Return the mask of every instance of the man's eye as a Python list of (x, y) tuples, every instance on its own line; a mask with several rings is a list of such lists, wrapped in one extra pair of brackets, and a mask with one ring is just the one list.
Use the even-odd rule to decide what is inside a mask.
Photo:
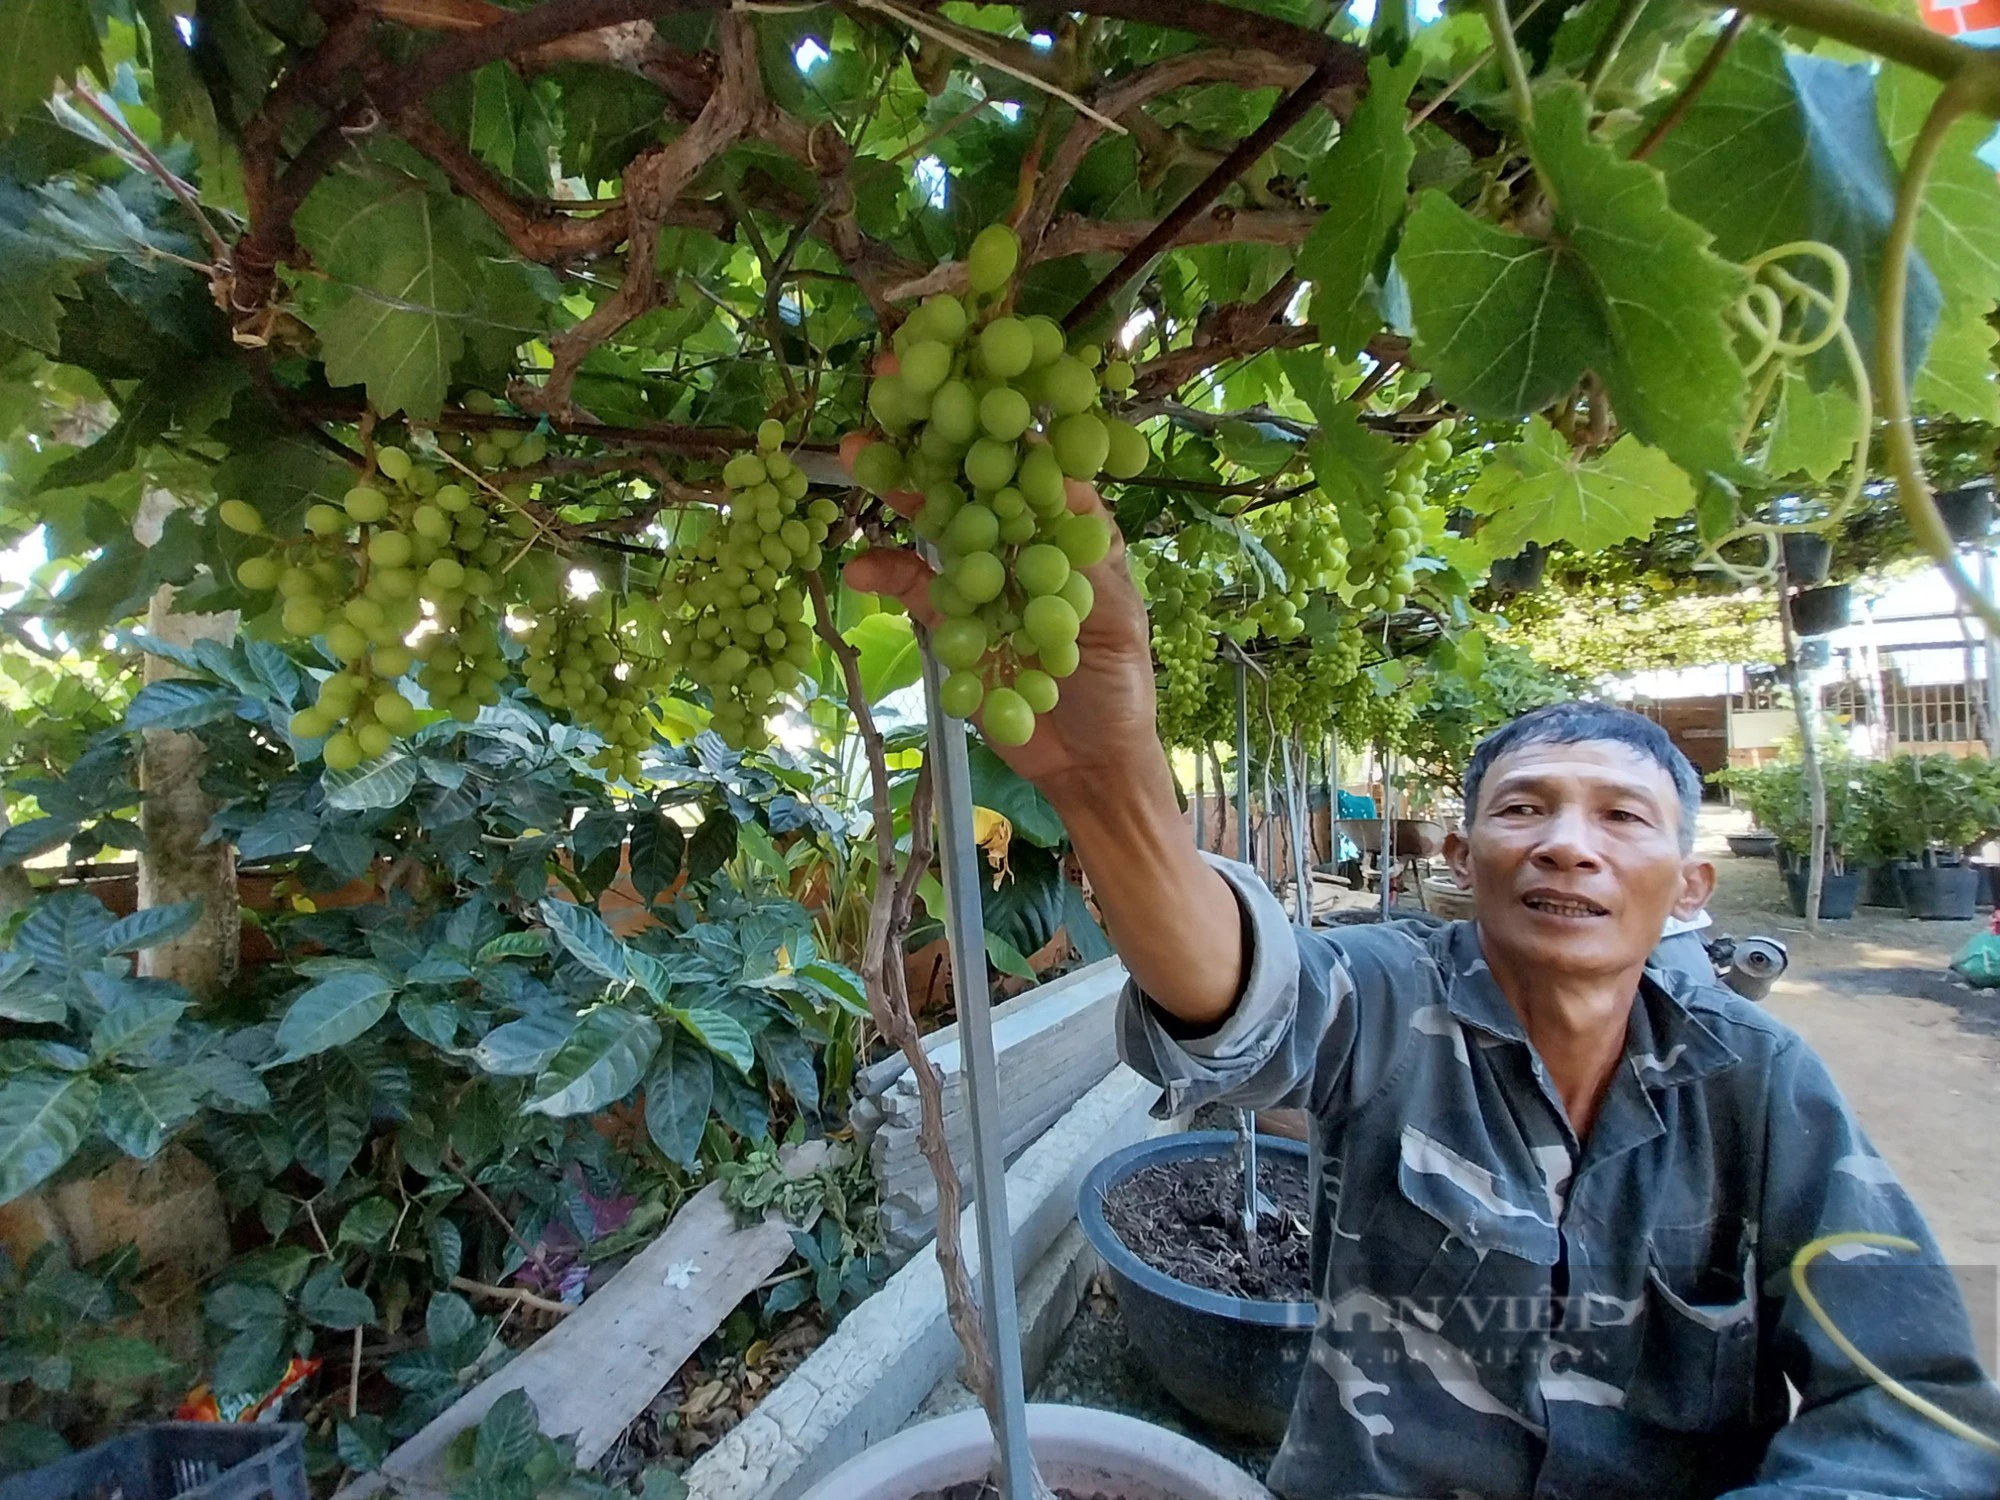
[(1608, 815), (1614, 820), (1632, 822), (1643, 822), (1644, 820), (1638, 813), (1625, 809), (1612, 809)]
[(1534, 804), (1516, 803), (1504, 806), (1501, 810), (1503, 815), (1532, 815), (1539, 810)]

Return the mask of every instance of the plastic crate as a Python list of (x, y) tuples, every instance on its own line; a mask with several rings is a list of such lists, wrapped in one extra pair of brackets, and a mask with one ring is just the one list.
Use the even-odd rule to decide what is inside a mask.
[(45, 1467), (0, 1482), (0, 1500), (309, 1500), (302, 1455), (303, 1426), (296, 1424), (246, 1424), (169, 1421), (103, 1443)]

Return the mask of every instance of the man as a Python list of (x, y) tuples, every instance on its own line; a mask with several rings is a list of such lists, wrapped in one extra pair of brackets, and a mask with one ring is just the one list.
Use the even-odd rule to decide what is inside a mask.
[[(1848, 1241), (1816, 1260), (1810, 1285), (1838, 1327), (1910, 1393), (1986, 1433), (2000, 1434), (2000, 1393), (1981, 1375), (1961, 1298), (1918, 1213), (1856, 1124), (1820, 1062), (1791, 1031), (1715, 984), (1645, 967), (1669, 917), (1692, 919), (1713, 889), (1714, 869), (1691, 852), (1699, 779), (1655, 724), (1617, 709), (1572, 703), (1526, 716), (1488, 738), (1467, 769), (1465, 823), (1446, 855), (1474, 895), (1476, 920), (1428, 930), (1397, 924), (1327, 933), (1294, 929), (1249, 869), (1195, 850), (1156, 733), (1146, 619), (1119, 547), (1090, 573), (1098, 604), (1084, 628), (1081, 665), (1027, 745), (1001, 752), (1061, 813), (1132, 979), (1119, 1021), (1127, 1061), (1164, 1086), (1166, 1111), (1207, 1103), (1304, 1106), (1311, 1116), (1314, 1274), (1321, 1319), (1271, 1487), (1287, 1500), (1369, 1496), (1667, 1500), (1728, 1494), (1743, 1500), (2000, 1496), (2000, 1456), (1927, 1417), (1858, 1370), (1814, 1322), (1789, 1275), (1794, 1255), (1823, 1236), (1861, 1230), (1914, 1242), (1914, 1253)], [(876, 552), (850, 566), (854, 586), (895, 595), (928, 620), (927, 567), (910, 553)], [(1094, 491), (1073, 485), (1072, 509), (1100, 510)]]

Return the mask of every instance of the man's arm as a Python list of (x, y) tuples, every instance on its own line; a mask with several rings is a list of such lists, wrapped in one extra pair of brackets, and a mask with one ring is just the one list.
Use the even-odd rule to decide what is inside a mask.
[[(1242, 983), (1241, 920), (1227, 884), (1201, 860), (1179, 809), (1168, 764), (1158, 737), (1148, 623), (1114, 525), (1112, 550), (1088, 571), (1096, 602), (1079, 635), (1080, 667), (1060, 685), (1060, 700), (1026, 745), (995, 751), (1049, 799), (1069, 833), (1121, 956), (1152, 1002), (1193, 1029), (1213, 1027), (1230, 1012)], [(932, 569), (911, 551), (877, 551), (850, 563), (846, 580), (857, 590), (894, 595), (927, 627), (938, 621), (927, 594)], [(1094, 488), (1070, 480), (1070, 508), (1111, 520)], [(907, 515), (922, 501), (915, 494), (891, 494), (888, 502)]]
[(1923, 1496), (1930, 1500), (1990, 1500), (2000, 1493), (2000, 1454), (1953, 1434), (1876, 1383), (1827, 1337), (1794, 1289), (1789, 1263), (1801, 1248), (1825, 1237), (1856, 1231), (1895, 1236), (1916, 1244), (1916, 1252), (1838, 1243), (1812, 1263), (1808, 1284), (1831, 1320), (1865, 1355), (1906, 1388), (1982, 1432), (2000, 1439), (2000, 1392), (1981, 1371), (1963, 1300), (1919, 1211), (1855, 1122), (1820, 1061), (1795, 1040), (1773, 1060), (1766, 1165), (1765, 1216), (1760, 1253), (1766, 1307), (1776, 1303), (1775, 1350), (1800, 1400), (1794, 1417), (1773, 1439), (1753, 1486), (1733, 1493), (1729, 1500)]

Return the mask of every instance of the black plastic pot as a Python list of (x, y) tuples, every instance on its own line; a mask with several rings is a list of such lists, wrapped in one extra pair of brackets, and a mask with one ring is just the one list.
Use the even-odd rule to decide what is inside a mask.
[[(1819, 904), (1819, 917), (1824, 920), (1845, 920), (1854, 916), (1862, 880), (1860, 871), (1850, 871), (1840, 874), (1827, 873), (1823, 876)], [(1802, 868), (1794, 868), (1786, 873), (1785, 878), (1793, 914), (1801, 917), (1805, 916), (1808, 890), (1807, 872)]]
[(1865, 866), (1861, 871), (1862, 879), (1860, 905), (1885, 908), (1902, 908), (1903, 900), (1897, 876), (1896, 867), (1892, 862)]
[[(1090, 1172), (1081, 1189), (1078, 1215), (1082, 1232), (1110, 1271), (1127, 1337), (1164, 1388), (1192, 1414), (1224, 1431), (1272, 1444), (1283, 1438), (1300, 1378), (1308, 1359), (1317, 1314), (1314, 1302), (1274, 1302), (1243, 1299), (1198, 1288), (1168, 1276), (1142, 1261), (1113, 1233), (1103, 1215), (1103, 1198), (1114, 1186), (1151, 1165), (1231, 1155), (1238, 1139), (1232, 1132), (1190, 1132), (1142, 1142), (1109, 1155)], [(1259, 1135), (1259, 1157), (1286, 1156), (1304, 1167), (1307, 1148), (1300, 1142)]]
[(1991, 529), (1995, 507), (1995, 491), (1989, 483), (1939, 492), (1935, 496), (1935, 503), (1947, 530), (1956, 543), (1966, 543), (1984, 538)]
[(1976, 899), (1981, 879), (1979, 871), (1970, 865), (1926, 865), (1908, 863), (1898, 866), (1897, 876), (1905, 911), (1909, 917), (1921, 920), (1971, 920), (1976, 914)]
[(1979, 873), (1979, 885), (1976, 901), (1977, 907), (1982, 910), (1990, 910), (2000, 904), (2000, 865), (1990, 864), (1977, 864), (1973, 866)]
[(1749, 858), (1769, 858), (1777, 851), (1777, 836), (1764, 831), (1727, 835), (1727, 843), (1732, 855)]
[(1488, 583), (1497, 592), (1512, 594), (1529, 592), (1538, 587), (1543, 579), (1547, 557), (1547, 549), (1540, 544), (1530, 543), (1522, 552), (1513, 557), (1494, 562), (1489, 568)]
[(1830, 537), (1815, 533), (1798, 532), (1782, 534), (1781, 549), (1787, 576), (1794, 586), (1809, 586), (1823, 583), (1831, 566), (1832, 544)]
[(1791, 611), (1794, 630), (1801, 636), (1822, 635), (1847, 625), (1850, 614), (1850, 585), (1842, 584), (1798, 591), (1791, 597)]

